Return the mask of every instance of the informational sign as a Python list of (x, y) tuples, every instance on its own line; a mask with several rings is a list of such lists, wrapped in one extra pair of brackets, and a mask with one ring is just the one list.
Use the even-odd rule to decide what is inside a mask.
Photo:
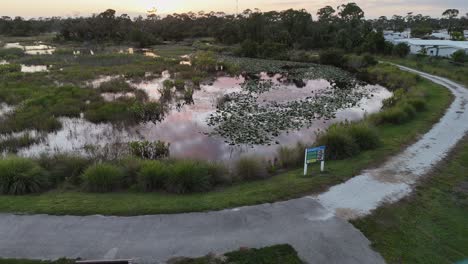
[(319, 147), (306, 149), (305, 152), (304, 171), (304, 175), (307, 175), (308, 165), (314, 163), (321, 162), (321, 169), (322, 173), (324, 171), (325, 159), (325, 154), (326, 146), (321, 146)]

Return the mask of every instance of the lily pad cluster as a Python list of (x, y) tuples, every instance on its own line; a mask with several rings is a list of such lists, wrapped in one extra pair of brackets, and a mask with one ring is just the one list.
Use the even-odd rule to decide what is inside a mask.
[[(317, 67), (303, 67), (290, 69), (282, 74), (289, 80), (302, 80), (325, 78), (330, 84), (329, 88), (296, 101), (259, 103), (258, 96), (279, 85), (274, 83), (270, 80), (254, 79), (247, 79), (242, 86), (245, 91), (238, 93), (233, 93), (225, 96), (224, 103), (218, 105), (217, 111), (208, 118), (208, 125), (214, 127), (212, 134), (225, 138), (226, 142), (231, 145), (263, 145), (280, 144), (274, 140), (282, 133), (309, 127), (318, 119), (325, 120), (334, 118), (338, 110), (357, 106), (360, 100), (368, 95), (369, 91), (361, 87), (358, 82), (351, 74), (333, 67), (319, 67), (326, 70), (317, 73)], [(271, 64), (280, 65), (276, 61), (264, 67), (272, 67)], [(266, 70), (256, 64), (255, 69)]]

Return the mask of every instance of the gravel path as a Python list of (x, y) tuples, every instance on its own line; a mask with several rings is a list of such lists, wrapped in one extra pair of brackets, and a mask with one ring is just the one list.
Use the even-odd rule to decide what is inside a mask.
[[(282, 202), (245, 207), (214, 212), (130, 217), (22, 215), (0, 214), (0, 257), (43, 259), (53, 259), (61, 257), (94, 259), (133, 258), (143, 263), (161, 263), (175, 256), (201, 256), (209, 252), (220, 253), (237, 249), (241, 247), (260, 247), (282, 243), (289, 243), (297, 249), (301, 258), (310, 263), (385, 263), (380, 255), (372, 250), (367, 239), (346, 220), (368, 214), (380, 204), (387, 201), (396, 201), (410, 193), (412, 185), (446, 155), (465, 134), (468, 129), (468, 113), (464, 112), (468, 99), (468, 91), (464, 87), (442, 78), (418, 72), (422, 76), (447, 87), (455, 94), (455, 100), (443, 118), (433, 128), (416, 143), (400, 154), (391, 159), (378, 169), (370, 170), (342, 184), (336, 186), (321, 195)], [(416, 72), (410, 69), (401, 67), (405, 70)]]

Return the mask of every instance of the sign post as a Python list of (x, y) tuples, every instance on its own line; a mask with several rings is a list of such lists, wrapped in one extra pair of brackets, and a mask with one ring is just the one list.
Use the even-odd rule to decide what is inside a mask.
[(307, 175), (308, 167), (309, 164), (312, 164), (320, 161), (321, 163), (321, 172), (323, 172), (325, 167), (325, 152), (326, 148), (325, 146), (321, 146), (321, 147), (312, 148), (308, 149), (305, 150), (304, 171), (304, 175)]

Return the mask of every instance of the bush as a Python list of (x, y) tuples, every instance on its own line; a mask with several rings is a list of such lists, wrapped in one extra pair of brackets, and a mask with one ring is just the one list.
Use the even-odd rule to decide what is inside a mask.
[(118, 78), (102, 83), (99, 87), (99, 91), (103, 93), (121, 93), (130, 92), (134, 91), (134, 88), (130, 86), (131, 85), (127, 83), (124, 78)]
[(3, 59), (8, 59), (6, 60), (15, 59), (21, 57), (25, 55), (24, 50), (20, 48), (0, 48), (0, 58)]
[(3, 64), (5, 65), (0, 65), (0, 74), (4, 74), (17, 72), (21, 72), (21, 65), (17, 64)]
[(157, 161), (148, 161), (144, 162), (138, 174), (137, 179), (137, 183), (141, 190), (148, 191), (153, 191), (158, 190), (163, 188), (171, 172), (169, 167), (165, 164), (161, 162)]
[(295, 168), (301, 165), (304, 161), (304, 153), (306, 146), (300, 143), (299, 143), (294, 147), (290, 148), (292, 147), (281, 146), (278, 150), (278, 157), (280, 165), (283, 168)]
[(187, 193), (208, 191), (211, 187), (212, 179), (208, 168), (205, 164), (195, 161), (178, 161), (171, 166), (171, 175), (167, 179), (165, 186), (167, 191), (180, 194)]
[(108, 164), (97, 164), (90, 167), (81, 175), (85, 189), (92, 192), (111, 192), (123, 187), (123, 183), (124, 177), (123, 171), (119, 168), (115, 166)]
[(212, 183), (213, 186), (225, 184), (228, 184), (232, 182), (232, 179), (228, 169), (223, 164), (219, 163), (212, 162), (206, 164), (208, 172), (210, 176)]
[(145, 104), (137, 102), (132, 105), (131, 110), (133, 114), (136, 121), (143, 122), (151, 122), (156, 123), (162, 121), (164, 118), (165, 114), (163, 105), (157, 102), (150, 102)]
[(151, 142), (147, 141), (138, 141), (134, 142), (129, 142), (129, 146), (133, 155), (140, 158), (145, 159), (154, 160), (169, 157), (170, 144), (160, 141)]
[(419, 99), (415, 98), (416, 99), (412, 99), (408, 100), (408, 103), (414, 107), (416, 111), (421, 112), (426, 110), (427, 108), (427, 104), (423, 99)]
[(364, 150), (369, 150), (374, 149), (380, 146), (381, 142), (380, 138), (376, 129), (368, 124), (363, 122), (359, 122), (346, 125), (346, 129), (349, 134), (353, 139), (359, 147), (361, 151)]
[(393, 52), (392, 50), (393, 55), (397, 56), (402, 58), (407, 56), (410, 52), (410, 48), (408, 44), (404, 43), (400, 43), (394, 46), (393, 47)]
[(175, 85), (176, 90), (183, 91), (185, 88), (185, 81), (180, 79), (176, 79), (174, 82), (174, 87)]
[(356, 155), (360, 152), (360, 148), (356, 141), (346, 129), (345, 126), (338, 124), (331, 126), (327, 131), (319, 135), (317, 139), (317, 143), (327, 147), (326, 152), (326, 158), (332, 160), (339, 160), (351, 157)]
[(269, 176), (265, 165), (259, 158), (253, 157), (241, 157), (237, 162), (235, 166), (236, 176), (241, 180), (255, 180), (264, 179), (268, 177)]
[(144, 161), (143, 160), (136, 157), (127, 157), (123, 159), (120, 159), (117, 163), (117, 164), (122, 170), (125, 176), (124, 175), (124, 180), (123, 182), (125, 186), (132, 186), (137, 183), (137, 180), (138, 174), (140, 170), (144, 163)]
[(464, 63), (468, 61), (468, 54), (463, 50), (459, 50), (455, 52), (451, 55), (452, 60), (455, 62), (460, 63)]
[(345, 53), (341, 50), (337, 49), (329, 49), (327, 50), (321, 51), (319, 55), (319, 60), (321, 64), (334, 65), (332, 66), (342, 67), (346, 62), (344, 54)]
[(56, 185), (61, 183), (65, 181), (69, 182), (73, 184), (80, 184), (80, 177), (89, 165), (92, 162), (88, 159), (83, 157), (63, 154), (59, 154), (54, 156), (41, 156), (39, 159), (39, 164), (46, 170), (50, 173), (50, 178), (53, 184)]
[(0, 193), (11, 195), (19, 195), (42, 192), (49, 186), (48, 176), (44, 170), (36, 163), (32, 160), (14, 157), (0, 160)]
[(393, 107), (377, 114), (375, 119), (375, 123), (378, 124), (388, 123), (393, 124), (402, 124), (406, 122), (410, 119), (407, 112), (401, 107)]

